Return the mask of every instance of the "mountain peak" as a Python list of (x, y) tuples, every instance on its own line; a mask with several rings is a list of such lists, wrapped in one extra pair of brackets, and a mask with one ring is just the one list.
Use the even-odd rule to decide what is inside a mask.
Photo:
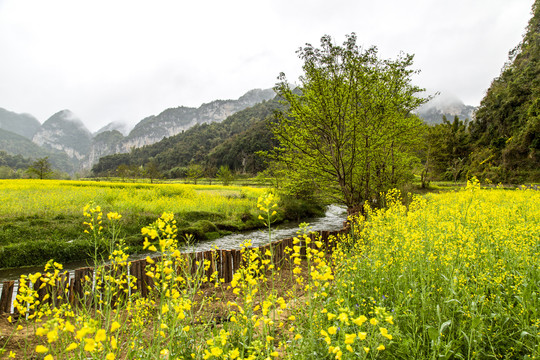
[(90, 150), (92, 141), (92, 135), (81, 120), (72, 112), (66, 109), (56, 113), (46, 120), (33, 137), (32, 141), (38, 145), (66, 152), (70, 158), (79, 160), (83, 159)]
[(78, 118), (71, 110), (65, 109), (58, 112), (53, 115), (43, 123), (43, 127), (56, 126), (60, 125), (61, 126), (67, 126), (74, 125), (82, 130), (82, 131), (90, 133), (90, 132), (86, 127), (80, 118)]
[(114, 121), (104, 126), (95, 132), (94, 135), (95, 136), (99, 134), (107, 131), (111, 131), (115, 130), (119, 132), (124, 136), (125, 136), (129, 133), (130, 129), (128, 124), (124, 122), (118, 121)]

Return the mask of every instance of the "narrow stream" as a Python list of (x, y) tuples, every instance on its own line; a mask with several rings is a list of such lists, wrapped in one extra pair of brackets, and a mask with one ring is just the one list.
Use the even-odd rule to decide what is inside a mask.
[[(211, 250), (217, 248), (225, 250), (234, 249), (239, 249), (247, 240), (251, 240), (252, 247), (258, 247), (272, 241), (290, 237), (296, 235), (299, 228), (299, 223), (288, 223), (272, 228), (270, 240), (268, 230), (258, 230), (228, 235), (214, 240), (200, 242), (180, 248), (182, 252), (198, 252)], [(310, 230), (315, 231), (327, 230), (332, 231), (341, 229), (347, 216), (346, 208), (335, 205), (329, 205), (324, 216), (319, 218), (308, 219), (303, 221), (309, 223)], [(43, 272), (43, 266), (26, 267), (0, 270), (0, 292), (4, 281), (11, 280), (18, 280), (21, 274), (29, 274), (37, 272)], [(75, 269), (88, 266), (92, 266), (91, 260), (86, 260), (63, 264), (64, 270), (68, 270), (72, 275)], [(130, 260), (135, 260), (143, 258), (149, 255), (156, 255), (156, 253), (142, 253), (130, 256)]]

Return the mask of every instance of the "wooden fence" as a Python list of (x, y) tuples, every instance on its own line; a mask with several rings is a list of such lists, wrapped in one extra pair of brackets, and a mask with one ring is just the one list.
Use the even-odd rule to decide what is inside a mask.
[[(231, 282), (234, 274), (242, 265), (242, 255), (241, 250), (216, 250), (183, 254), (186, 260), (185, 264), (190, 264), (192, 275), (199, 271), (207, 259), (208, 268), (202, 270), (208, 278), (216, 271), (219, 279), (223, 279), (225, 283)], [(67, 272), (63, 273), (55, 286), (43, 286), (39, 279), (33, 286), (38, 292), (40, 301), (44, 300), (45, 295), (49, 294), (47, 301), (55, 307), (67, 300), (73, 304), (83, 298), (85, 278), (93, 278), (94, 268), (86, 267), (75, 270), (72, 276)], [(147, 275), (147, 259), (142, 259), (129, 262), (129, 274), (136, 283), (136, 291), (141, 293), (141, 296), (146, 297), (153, 283), (153, 279)], [(251, 250), (260, 250), (260, 254), (265, 254), (267, 249), (271, 251), (273, 261), (276, 266), (288, 259), (293, 247), (293, 237), (273, 242)], [(0, 313), (13, 313), (13, 302), (19, 290), (18, 281), (5, 281), (0, 296)], [(312, 240), (318, 240), (324, 243), (327, 253), (331, 253), (336, 245), (338, 235), (348, 233), (350, 228), (346, 227), (338, 231), (330, 231), (312, 232), (310, 236)], [(300, 254), (306, 256), (306, 242), (302, 241), (298, 244), (300, 248)], [(154, 257), (153, 262), (160, 261), (161, 257)], [(313, 247), (315, 242), (311, 242), (308, 246)], [(334, 238), (336, 241), (329, 241)]]

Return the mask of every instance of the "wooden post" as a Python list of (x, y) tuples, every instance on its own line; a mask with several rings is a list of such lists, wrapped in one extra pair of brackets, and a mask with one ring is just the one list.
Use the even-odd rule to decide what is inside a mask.
[(213, 252), (214, 251), (206, 251), (202, 253), (202, 263), (201, 265), (206, 268), (207, 266), (207, 270), (205, 270), (205, 276), (210, 282), (211, 275), (212, 275), (214, 271)]
[(223, 276), (225, 283), (229, 283), (231, 282), (233, 277), (232, 256), (232, 252), (231, 250), (227, 250), (223, 252), (223, 257), (222, 261), (223, 267)]
[(232, 250), (233, 269), (233, 274), (240, 269), (242, 260), (242, 254), (240, 250)]
[(54, 307), (59, 307), (64, 303), (68, 301), (69, 297), (66, 293), (66, 289), (69, 289), (70, 280), (70, 276), (68, 271), (63, 272), (65, 273), (60, 274), (56, 282), (56, 287), (52, 291), (51, 296), (51, 300)]
[(216, 259), (216, 267), (218, 270), (218, 281), (220, 281), (225, 278), (224, 266), (224, 262), (225, 250), (217, 250), (217, 254), (218, 254)]
[(13, 293), (15, 281), (4, 281), (3, 284), (2, 292), (0, 296), (0, 314), (3, 313), (11, 313), (11, 308), (13, 296)]

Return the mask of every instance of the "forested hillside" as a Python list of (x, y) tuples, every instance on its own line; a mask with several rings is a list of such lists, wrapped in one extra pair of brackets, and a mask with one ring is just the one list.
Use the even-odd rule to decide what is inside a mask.
[(471, 155), (472, 160), (476, 160), (479, 164), (473, 170), (482, 174), (498, 174), (501, 180), (506, 181), (511, 180), (522, 181), (538, 179), (540, 175), (540, 15), (540, 0), (534, 2), (532, 11), (533, 15), (528, 25), (526, 33), (521, 43), (509, 53), (509, 60), (498, 78), (494, 79), (476, 114), (476, 121), (471, 124), (471, 139), (476, 150)]
[(109, 175), (117, 175), (119, 167), (143, 168), (155, 163), (160, 173), (170, 177), (178, 177), (189, 164), (198, 164), (203, 166), (207, 172), (213, 172), (212, 177), (220, 166), (227, 166), (234, 171), (254, 174), (264, 168), (263, 162), (255, 153), (261, 150), (268, 150), (273, 147), (272, 136), (268, 128), (267, 123), (276, 109), (281, 106), (278, 101), (274, 99), (256, 105), (231, 115), (221, 123), (216, 123), (197, 125), (179, 134), (164, 139), (157, 143), (132, 150), (130, 153), (105, 156), (92, 168), (93, 173), (98, 176)]

